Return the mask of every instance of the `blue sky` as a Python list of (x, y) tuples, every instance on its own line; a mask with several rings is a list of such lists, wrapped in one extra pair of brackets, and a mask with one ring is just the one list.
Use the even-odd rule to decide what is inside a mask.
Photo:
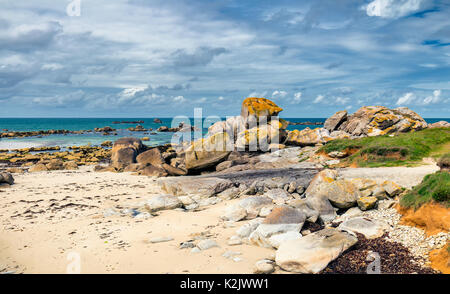
[[(193, 116), (194, 107), (202, 107), (204, 115), (238, 115), (243, 98), (251, 96), (270, 98), (284, 109), (283, 117), (326, 117), (343, 108), (353, 112), (363, 105), (407, 106), (425, 117), (450, 117), (450, 0), (318, 0), (306, 1), (184, 0), (174, 1), (114, 0), (80, 0), (80, 15), (76, 16), (76, 0), (53, 0), (17, 1), (1, 0), (0, 25), (0, 117), (163, 117), (179, 115)], [(74, 9), (67, 11), (67, 5)]]

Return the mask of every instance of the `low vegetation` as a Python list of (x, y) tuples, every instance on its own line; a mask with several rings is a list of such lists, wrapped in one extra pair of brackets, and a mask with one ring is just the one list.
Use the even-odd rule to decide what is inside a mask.
[(422, 182), (406, 194), (400, 199), (400, 204), (404, 207), (410, 207), (415, 209), (426, 203), (433, 201), (440, 203), (446, 207), (450, 207), (450, 173), (445, 171), (441, 171), (425, 176)]
[(441, 169), (445, 169), (449, 170), (450, 168), (450, 153), (446, 153), (439, 159), (437, 163), (438, 165)]
[[(431, 157), (438, 158), (447, 153), (450, 148), (450, 128), (436, 128), (432, 129), (427, 129), (415, 132), (399, 134), (392, 136), (388, 135), (372, 137), (367, 137), (350, 140), (348, 139), (342, 139), (331, 141), (324, 146), (318, 151), (327, 154), (334, 151), (346, 152), (351, 155), (341, 161), (343, 165), (356, 165), (362, 167), (394, 166), (405, 165), (413, 165), (421, 161), (425, 157)], [(445, 160), (450, 161), (448, 153)]]

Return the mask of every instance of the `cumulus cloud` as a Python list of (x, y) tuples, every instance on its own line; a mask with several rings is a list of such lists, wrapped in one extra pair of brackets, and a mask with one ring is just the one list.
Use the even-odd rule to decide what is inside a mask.
[(146, 86), (143, 87), (137, 87), (127, 88), (122, 91), (120, 95), (124, 97), (132, 97), (136, 95), (136, 94), (145, 90), (149, 88)]
[(423, 103), (427, 105), (428, 104), (432, 104), (440, 102), (441, 98), (441, 90), (435, 90), (431, 96), (427, 96), (424, 100)]
[(314, 103), (316, 104), (322, 102), (324, 98), (324, 96), (322, 95), (318, 95), (313, 102)]
[(411, 92), (405, 94), (398, 99), (396, 103), (398, 105), (404, 105), (411, 104), (416, 98), (415, 94)]
[(407, 15), (416, 11), (421, 7), (423, 0), (375, 0), (371, 2), (366, 6), (366, 12), (368, 16), (377, 16), (383, 18), (396, 18), (401, 17)]
[(51, 44), (57, 34), (62, 33), (62, 27), (60, 23), (54, 21), (50, 22), (33, 24), (25, 24), (13, 27), (5, 31), (0, 31), (0, 48), (5, 50), (22, 51), (36, 50), (43, 49)]
[(181, 96), (177, 96), (173, 98), (173, 101), (176, 102), (182, 103), (186, 101), (186, 98), (185, 97), (180, 95)]
[[(436, 1), (432, 11), (422, 13), (430, 1), (399, 0), (395, 1), (367, 0), (314, 0), (278, 2), (274, 1), (258, 7), (249, 2), (217, 1), (211, 6), (200, 0), (169, 1), (116, 0), (112, 6), (109, 0), (83, 1), (82, 17), (67, 17), (64, 5), (55, 5), (53, 0), (35, 1), (3, 1), (0, 13), (0, 116), (12, 112), (22, 116), (22, 106), (33, 105), (29, 112), (33, 115), (43, 115), (51, 112), (53, 102), (60, 116), (70, 116), (74, 112), (58, 106), (61, 101), (67, 101), (77, 109), (92, 111), (89, 115), (116, 113), (122, 115), (146, 115), (151, 111), (167, 116), (186, 113), (203, 97), (209, 98), (202, 106), (205, 110), (226, 115), (235, 115), (245, 97), (274, 97), (279, 105), (292, 103), (292, 107), (285, 107), (284, 115), (319, 116), (326, 111), (330, 113), (359, 99), (368, 105), (376, 101), (389, 106), (412, 87), (417, 97), (412, 103), (429, 106), (423, 109), (426, 116), (445, 116), (445, 99), (450, 86), (447, 78), (449, 53), (445, 50), (448, 42), (448, 16), (450, 9), (443, 1)], [(84, 99), (72, 99), (65, 97), (78, 90), (85, 91)], [(170, 107), (175, 100), (185, 102), (182, 107)], [(311, 104), (299, 106), (304, 99), (311, 99)], [(440, 96), (431, 93), (436, 89), (442, 89)], [(363, 2), (370, 4), (360, 9)], [(366, 13), (374, 16), (369, 21)], [(216, 97), (227, 97), (223, 101)]]
[(275, 98), (282, 98), (286, 97), (288, 93), (286, 91), (280, 90), (276, 90), (272, 93), (272, 97)]
[(344, 104), (348, 103), (350, 99), (347, 97), (338, 97), (335, 99), (335, 103), (338, 104), (344, 105)]

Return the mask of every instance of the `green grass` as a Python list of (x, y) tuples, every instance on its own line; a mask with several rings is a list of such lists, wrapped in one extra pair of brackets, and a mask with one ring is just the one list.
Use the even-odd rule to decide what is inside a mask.
[(394, 166), (404, 165), (409, 166), (414, 165), (421, 161), (424, 157), (434, 157), (438, 158), (449, 151), (450, 147), (450, 128), (434, 128), (414, 132), (398, 134), (392, 137), (388, 135), (381, 136), (360, 138), (351, 140), (347, 139), (341, 139), (332, 141), (323, 146), (319, 151), (327, 153), (334, 151), (356, 150), (356, 152), (342, 161), (344, 164), (349, 165), (355, 162), (358, 166), (365, 167)]
[(411, 207), (415, 209), (419, 207), (423, 204), (433, 201), (438, 202), (442, 204), (447, 207), (450, 207), (450, 173), (443, 171), (438, 172), (425, 176), (422, 182), (406, 194), (400, 199), (400, 204), (405, 207)]

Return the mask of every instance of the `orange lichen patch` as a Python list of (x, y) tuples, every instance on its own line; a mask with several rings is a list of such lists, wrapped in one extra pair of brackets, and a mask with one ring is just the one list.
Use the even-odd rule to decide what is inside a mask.
[(246, 117), (249, 115), (254, 115), (257, 117), (264, 116), (269, 117), (278, 115), (283, 109), (278, 106), (270, 100), (265, 98), (261, 98), (249, 97), (244, 100), (242, 104), (242, 111), (241, 116)]
[(336, 180), (334, 180), (334, 179), (330, 177), (324, 176), (323, 179), (324, 181), (330, 183)]
[(447, 245), (440, 249), (432, 250), (429, 254), (429, 258), (431, 262), (431, 267), (443, 273), (444, 274), (450, 274), (450, 255), (449, 251), (450, 243), (447, 243)]
[(436, 203), (429, 203), (422, 205), (419, 209), (415, 210), (412, 208), (404, 208), (397, 204), (397, 210), (402, 216), (400, 223), (403, 225), (413, 226), (418, 227), (424, 230), (427, 236), (435, 235), (440, 232), (448, 232), (450, 227), (450, 209)]

